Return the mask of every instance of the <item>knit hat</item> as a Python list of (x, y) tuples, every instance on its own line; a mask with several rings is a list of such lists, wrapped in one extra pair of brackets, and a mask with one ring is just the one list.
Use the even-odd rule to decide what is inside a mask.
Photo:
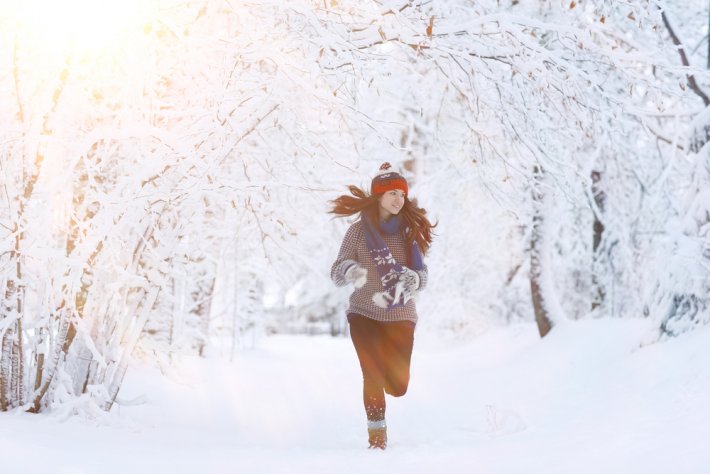
[(371, 194), (381, 194), (391, 190), (398, 189), (404, 192), (406, 197), (408, 193), (408, 185), (406, 180), (398, 173), (394, 171), (390, 171), (391, 166), (387, 161), (380, 166), (379, 171), (373, 179), (371, 185)]

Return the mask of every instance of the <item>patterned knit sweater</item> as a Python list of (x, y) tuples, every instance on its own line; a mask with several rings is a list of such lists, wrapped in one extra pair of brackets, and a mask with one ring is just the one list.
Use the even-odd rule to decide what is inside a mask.
[[(331, 278), (337, 286), (343, 286), (348, 283), (345, 279), (345, 272), (354, 264), (359, 264), (367, 270), (367, 280), (365, 286), (354, 290), (350, 297), (349, 306), (347, 314), (356, 313), (382, 322), (403, 321), (409, 321), (416, 323), (418, 318), (414, 299), (409, 300), (404, 306), (390, 309), (381, 308), (373, 303), (372, 297), (375, 293), (383, 290), (376, 266), (371, 257), (366, 246), (363, 225), (359, 220), (350, 226), (344, 237), (338, 256), (331, 268)], [(392, 235), (382, 235), (394, 258), (402, 265), (407, 265), (409, 256), (404, 237), (400, 232)], [(419, 292), (427, 285), (428, 270), (425, 264), (423, 269), (418, 271), (420, 279)]]

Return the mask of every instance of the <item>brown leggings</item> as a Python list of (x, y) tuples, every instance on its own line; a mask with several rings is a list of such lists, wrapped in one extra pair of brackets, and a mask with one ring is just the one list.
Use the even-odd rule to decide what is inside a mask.
[(413, 339), (415, 324), (409, 321), (387, 322), (381, 322), (356, 314), (349, 314), (350, 332), (352, 340), (358, 356), (364, 379), (363, 390), (363, 397), (366, 414), (369, 421), (377, 421), (385, 419), (385, 398), (384, 393), (397, 397), (404, 395), (407, 391), (410, 374), (410, 363), (413, 346)]

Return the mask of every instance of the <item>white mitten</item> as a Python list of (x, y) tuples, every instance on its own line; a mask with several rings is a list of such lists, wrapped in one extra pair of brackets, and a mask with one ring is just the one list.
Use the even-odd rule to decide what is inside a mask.
[(393, 296), (387, 292), (378, 292), (374, 293), (372, 297), (372, 301), (380, 308), (387, 309), (394, 300)]
[(348, 269), (345, 274), (345, 280), (353, 284), (355, 288), (360, 288), (366, 284), (367, 278), (367, 269), (358, 264), (352, 264)]
[(406, 290), (402, 281), (402, 277), (403, 273), (399, 273), (397, 276), (398, 281), (390, 291), (381, 291), (372, 295), (372, 302), (381, 308), (387, 309), (393, 303), (399, 303), (403, 296), (405, 305), (413, 297)]
[(403, 286), (402, 291), (404, 298), (405, 303), (414, 298), (415, 294), (419, 287), (420, 283), (420, 278), (417, 272), (409, 268), (405, 268), (404, 272), (400, 274), (399, 283)]
[(404, 286), (404, 291), (413, 294), (418, 290), (420, 283), (420, 279), (419, 274), (415, 271), (409, 268), (405, 268), (404, 272), (401, 274), (400, 279)]

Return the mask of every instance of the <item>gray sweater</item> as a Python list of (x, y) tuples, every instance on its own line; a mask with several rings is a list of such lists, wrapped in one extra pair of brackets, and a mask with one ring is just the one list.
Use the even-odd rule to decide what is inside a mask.
[[(359, 264), (367, 270), (367, 280), (365, 286), (354, 290), (350, 297), (347, 314), (356, 313), (382, 322), (403, 321), (409, 321), (416, 323), (418, 318), (414, 299), (409, 300), (404, 306), (390, 309), (381, 308), (373, 303), (372, 296), (376, 293), (384, 290), (379, 277), (377, 269), (370, 255), (366, 246), (362, 221), (358, 221), (350, 226), (345, 235), (336, 260), (331, 267), (331, 278), (337, 286), (343, 286), (348, 283), (345, 279), (345, 272), (354, 264)], [(408, 262), (408, 253), (404, 237), (401, 233), (390, 235), (381, 235), (397, 262), (405, 266)], [(425, 264), (423, 269), (417, 271), (420, 277), (419, 292), (427, 285), (428, 270)]]

